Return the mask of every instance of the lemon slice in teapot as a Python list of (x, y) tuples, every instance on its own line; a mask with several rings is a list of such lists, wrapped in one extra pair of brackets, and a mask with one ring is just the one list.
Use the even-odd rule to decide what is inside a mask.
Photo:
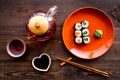
[(29, 20), (29, 21), (28, 25), (31, 32), (32, 32), (36, 35), (41, 35), (47, 32), (49, 28), (49, 24), (46, 18), (42, 16), (35, 16), (33, 17)]

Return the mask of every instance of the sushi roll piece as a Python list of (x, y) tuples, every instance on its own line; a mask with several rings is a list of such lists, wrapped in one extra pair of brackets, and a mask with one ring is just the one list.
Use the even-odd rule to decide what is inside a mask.
[(81, 26), (84, 28), (88, 28), (89, 24), (89, 22), (85, 20), (83, 21), (81, 21)]
[(80, 23), (76, 23), (75, 25), (75, 29), (78, 30), (82, 29), (82, 27)]
[(88, 37), (83, 37), (83, 43), (86, 44), (90, 43), (90, 37), (86, 36)]
[(80, 37), (82, 35), (80, 30), (75, 30), (75, 37)]
[(88, 29), (83, 29), (82, 32), (83, 37), (84, 36), (88, 36), (90, 32), (89, 31)]
[(82, 38), (80, 37), (75, 37), (75, 43), (79, 44), (82, 43)]

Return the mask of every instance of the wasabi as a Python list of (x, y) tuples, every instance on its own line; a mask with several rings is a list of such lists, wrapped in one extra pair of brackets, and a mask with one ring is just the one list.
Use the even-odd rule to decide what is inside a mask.
[(97, 38), (101, 38), (103, 34), (102, 30), (96, 30), (94, 34), (95, 37)]

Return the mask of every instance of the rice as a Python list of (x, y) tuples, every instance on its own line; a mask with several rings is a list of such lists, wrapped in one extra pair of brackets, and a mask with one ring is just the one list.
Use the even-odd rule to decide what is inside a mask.
[(79, 44), (82, 43), (82, 38), (80, 37), (75, 37), (75, 43)]
[(88, 36), (89, 34), (90, 33), (88, 29), (83, 29), (82, 32), (83, 36)]
[(90, 43), (90, 37), (86, 36), (88, 37), (83, 37), (83, 42), (86, 44)]
[(75, 30), (75, 35), (76, 37), (80, 37), (82, 35), (80, 30)]
[(84, 28), (88, 28), (89, 24), (89, 22), (85, 20), (83, 21), (81, 21), (81, 26)]
[(75, 25), (75, 29), (78, 30), (82, 29), (82, 27), (80, 23), (76, 23)]

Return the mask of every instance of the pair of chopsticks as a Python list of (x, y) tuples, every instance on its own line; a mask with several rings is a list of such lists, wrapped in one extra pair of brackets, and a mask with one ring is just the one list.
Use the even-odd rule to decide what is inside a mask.
[(109, 73), (108, 73), (104, 71), (100, 70), (87, 66), (80, 64), (67, 60), (64, 59), (59, 57), (56, 57), (57, 59), (65, 62), (72, 65), (86, 70), (92, 72), (102, 75), (106, 77), (109, 77)]

